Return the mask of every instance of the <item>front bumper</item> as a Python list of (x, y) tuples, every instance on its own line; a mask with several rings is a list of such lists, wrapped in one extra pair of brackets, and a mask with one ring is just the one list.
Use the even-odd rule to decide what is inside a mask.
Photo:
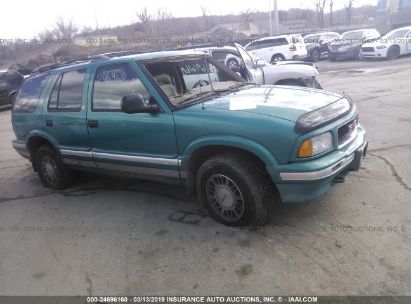
[(352, 59), (356, 57), (359, 51), (354, 49), (351, 49), (347, 51), (335, 52), (329, 51), (328, 54), (328, 58), (331, 59)]
[(386, 58), (387, 56), (387, 49), (380, 49), (382, 50), (377, 49), (376, 48), (374, 52), (361, 52), (361, 57), (364, 58)]
[(280, 181), (275, 183), (280, 194), (283, 203), (301, 203), (311, 201), (327, 193), (336, 183), (340, 183), (344, 181), (344, 177), (351, 171), (359, 171), (362, 160), (365, 156), (368, 148), (368, 143), (365, 139), (365, 131), (360, 128), (357, 138), (343, 151), (338, 151), (334, 152), (330, 155), (302, 164), (304, 170), (297, 171), (298, 165), (285, 166), (284, 170), (280, 171)]
[(27, 145), (23, 142), (21, 142), (16, 140), (12, 142), (13, 147), (21, 156), (25, 158), (30, 159), (30, 153), (26, 146)]

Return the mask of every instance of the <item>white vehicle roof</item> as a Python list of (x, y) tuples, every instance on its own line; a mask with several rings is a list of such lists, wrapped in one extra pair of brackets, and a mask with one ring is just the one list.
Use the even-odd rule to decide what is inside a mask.
[(367, 29), (362, 29), (347, 31), (340, 35), (342, 36), (348, 33), (359, 32), (366, 31), (370, 31), (370, 30), (374, 31), (378, 31), (376, 29), (372, 28), (365, 28)]

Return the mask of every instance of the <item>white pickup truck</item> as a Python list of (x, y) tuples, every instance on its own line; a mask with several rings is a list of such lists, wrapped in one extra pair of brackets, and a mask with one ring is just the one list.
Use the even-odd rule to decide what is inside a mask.
[[(206, 53), (233, 70), (241, 74), (244, 79), (250, 82), (259, 84), (280, 85), (287, 85), (307, 87), (322, 89), (317, 77), (320, 73), (312, 63), (296, 61), (282, 61), (271, 64), (248, 53), (242, 46), (235, 44), (235, 47), (229, 46), (220, 47), (216, 46), (192, 48), (192, 50)], [(204, 80), (207, 80), (208, 75), (206, 73)]]

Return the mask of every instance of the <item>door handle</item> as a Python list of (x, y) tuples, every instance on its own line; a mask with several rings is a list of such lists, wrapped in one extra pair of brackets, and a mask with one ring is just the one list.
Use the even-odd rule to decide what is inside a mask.
[(45, 122), (47, 127), (52, 127), (53, 125), (53, 120), (46, 120), (46, 122)]
[(88, 126), (91, 128), (98, 128), (99, 126), (98, 121), (96, 120), (88, 120)]

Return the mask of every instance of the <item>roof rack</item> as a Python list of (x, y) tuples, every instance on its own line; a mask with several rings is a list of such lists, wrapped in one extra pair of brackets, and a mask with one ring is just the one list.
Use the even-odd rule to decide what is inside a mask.
[(42, 65), (34, 69), (31, 73), (31, 75), (35, 74), (42, 73), (62, 67), (69, 66), (71, 65), (85, 63), (97, 60), (101, 60), (108, 59), (111, 57), (99, 55), (93, 55), (83, 58), (79, 58), (59, 63), (53, 63)]

